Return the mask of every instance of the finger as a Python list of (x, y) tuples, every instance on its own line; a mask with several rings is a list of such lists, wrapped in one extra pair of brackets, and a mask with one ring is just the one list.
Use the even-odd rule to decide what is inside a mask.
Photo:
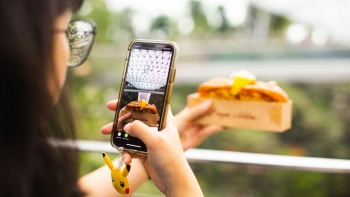
[(153, 140), (156, 140), (157, 136), (160, 133), (158, 132), (154, 132), (152, 129), (142, 122), (138, 120), (136, 120), (132, 122), (125, 125), (124, 127), (124, 131), (130, 135), (138, 138), (143, 141), (146, 145), (147, 146), (151, 144)]
[(202, 139), (200, 135), (198, 134), (201, 130), (202, 127), (199, 125), (195, 125), (186, 129), (186, 132), (183, 132), (182, 136), (181, 134), (180, 137), (182, 146), (184, 151), (189, 150), (187, 149), (191, 148), (198, 146), (201, 143)]
[(144, 158), (145, 156), (139, 154), (133, 153), (127, 151), (123, 151), (122, 159), (125, 164), (130, 164), (132, 161), (132, 159), (139, 159), (144, 160)]
[(118, 105), (118, 100), (111, 100), (113, 101), (109, 101), (107, 104), (107, 108), (112, 111), (116, 111), (117, 103)]
[(209, 126), (205, 126), (205, 127), (201, 129), (199, 136), (200, 135), (202, 139), (206, 138), (211, 135), (218, 133), (224, 129), (225, 128), (219, 125), (207, 125)]
[(107, 134), (111, 134), (112, 132), (113, 126), (113, 122), (110, 123), (106, 125), (101, 128), (101, 133), (107, 135)]
[[(126, 124), (124, 127), (124, 131), (128, 133), (130, 135), (138, 138), (145, 143), (148, 148), (155, 146), (156, 142), (159, 140), (160, 136), (160, 132), (156, 132), (152, 129), (142, 122), (138, 120), (136, 120), (131, 123)], [(173, 134), (178, 136), (178, 133), (177, 128), (175, 123), (175, 119), (171, 111), (170, 106), (167, 107), (169, 107), (168, 111), (167, 118), (166, 128), (161, 131), (164, 132), (170, 132)]]
[[(145, 124), (142, 122), (137, 120), (130, 123), (128, 123), (124, 128), (125, 132), (126, 132), (132, 136), (137, 137), (143, 141), (147, 146), (151, 144), (154, 144), (159, 138), (159, 132), (156, 132)], [(165, 129), (164, 129), (160, 132), (169, 132), (173, 134), (174, 135), (178, 135), (177, 128), (175, 122), (175, 120), (172, 114), (171, 110), (168, 110), (167, 120)]]
[(123, 152), (122, 158), (124, 163), (126, 164), (130, 164), (132, 161), (132, 155), (131, 154), (127, 152)]
[(120, 121), (123, 121), (127, 119), (131, 116), (132, 113), (130, 112), (128, 112), (122, 116), (119, 117)]
[(170, 105), (168, 107), (167, 119), (166, 126), (166, 130), (172, 131), (176, 131), (176, 133), (178, 133), (177, 130), (176, 122), (175, 118), (172, 113), (172, 111)]
[(183, 120), (190, 121), (196, 120), (197, 119), (204, 115), (207, 111), (208, 112), (212, 105), (212, 101), (211, 100), (207, 100), (191, 108), (187, 108), (183, 111), (179, 113), (181, 113), (180, 116)]

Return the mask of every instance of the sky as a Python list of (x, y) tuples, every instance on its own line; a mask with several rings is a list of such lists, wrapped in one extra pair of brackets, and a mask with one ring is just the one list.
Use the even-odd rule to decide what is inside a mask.
[[(179, 19), (180, 23), (189, 23), (184, 26), (191, 26), (188, 21), (190, 16), (189, 9), (185, 9), (188, 5), (190, 1), (188, 0), (176, 0), (172, 1), (160, 0), (149, 0), (145, 1), (135, 0), (122, 1), (112, 0), (106, 0), (107, 7), (112, 11), (120, 11), (126, 8), (130, 8), (136, 12), (134, 23), (135, 23), (135, 27), (142, 30), (142, 28), (146, 29), (149, 25), (154, 17), (161, 15), (165, 15)], [(217, 12), (217, 7), (220, 5), (224, 5), (226, 12), (226, 16), (230, 23), (234, 26), (238, 25), (244, 22), (246, 17), (247, 9), (247, 0), (236, 0), (232, 1), (228, 0), (201, 0), (203, 8), (208, 16), (209, 23), (213, 26), (220, 23)]]
[[(287, 31), (286, 36), (293, 35), (297, 32), (302, 40), (302, 34), (306, 35), (309, 28), (313, 29), (311, 33), (316, 42), (322, 43), (322, 41), (331, 37), (334, 41), (347, 43), (350, 44), (350, 0), (200, 0), (208, 19), (209, 24), (214, 27), (221, 23), (221, 19), (217, 13), (217, 6), (222, 5), (225, 9), (227, 18), (233, 27), (242, 24), (246, 18), (248, 5), (252, 4), (271, 13), (285, 16), (297, 24)], [(193, 22), (190, 18), (189, 9), (186, 8), (191, 0), (149, 0), (145, 1), (139, 0), (105, 0), (107, 6), (110, 11), (120, 11), (126, 8), (130, 8), (136, 13), (133, 18), (132, 24), (135, 29), (140, 32), (147, 32), (153, 19), (157, 16), (161, 15), (165, 15), (176, 18), (178, 21), (180, 33), (186, 34), (191, 32), (193, 28)]]
[(319, 34), (317, 32), (323, 31), (330, 35), (333, 39), (340, 42), (344, 42), (350, 44), (350, 0), (250, 0), (250, 2), (259, 7), (267, 10), (273, 13), (283, 15), (295, 22), (304, 24), (315, 29), (315, 34)]

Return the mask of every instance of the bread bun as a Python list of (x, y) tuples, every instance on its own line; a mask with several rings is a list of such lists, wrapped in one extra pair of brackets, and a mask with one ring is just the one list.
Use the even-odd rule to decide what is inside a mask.
[(119, 114), (119, 118), (123, 118), (124, 117), (126, 119), (120, 120), (125, 124), (131, 122), (135, 120), (139, 120), (146, 124), (146, 125), (154, 127), (157, 126), (158, 122), (159, 116), (157, 109), (155, 105), (140, 101), (132, 101), (129, 103), (120, 110)]
[(155, 105), (147, 103), (145, 107), (142, 109), (141, 110), (141, 105), (142, 101), (132, 101), (126, 105), (125, 108), (127, 110), (137, 112), (147, 113), (154, 114), (158, 114), (158, 112), (155, 106)]
[(284, 90), (279, 87), (275, 81), (264, 82), (262, 81), (258, 81), (253, 85), (247, 85), (241, 88), (239, 95), (239, 99), (243, 101), (258, 101), (277, 102), (287, 102), (289, 98), (287, 94)]
[(198, 92), (201, 97), (217, 98), (222, 99), (234, 99), (230, 93), (232, 84), (232, 80), (227, 78), (219, 77), (217, 77), (202, 83), (198, 88)]
[(223, 99), (232, 100), (253, 101), (276, 102), (286, 102), (290, 99), (287, 94), (284, 90), (279, 87), (275, 81), (263, 82), (265, 81), (256, 81), (254, 75), (249, 75), (244, 72), (234, 77), (229, 78), (219, 77), (213, 78), (208, 81), (202, 83), (198, 88), (199, 97), (210, 98)]

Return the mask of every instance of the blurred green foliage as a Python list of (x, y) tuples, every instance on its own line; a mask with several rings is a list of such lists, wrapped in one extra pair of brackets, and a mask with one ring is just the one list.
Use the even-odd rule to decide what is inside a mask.
[[(350, 82), (320, 83), (291, 83), (287, 81), (279, 81), (280, 86), (288, 93), (293, 102), (293, 121), (292, 128), (286, 132), (278, 133), (238, 129), (229, 129), (208, 138), (198, 148), (286, 155), (350, 159), (350, 96)], [(128, 9), (117, 12), (109, 12), (104, 1), (100, 0), (89, 0), (85, 3), (92, 8), (90, 13), (77, 15), (81, 18), (89, 18), (97, 23), (98, 29), (96, 44), (88, 61), (83, 66), (69, 70), (69, 77), (73, 92), (73, 102), (80, 121), (79, 128), (79, 135), (81, 139), (109, 141), (109, 136), (103, 136), (100, 132), (101, 127), (113, 121), (114, 113), (105, 108), (107, 102), (118, 97), (120, 78), (123, 66), (123, 61), (127, 45), (123, 44), (137, 37), (131, 23), (134, 10)], [(315, 197), (338, 196), (350, 196), (350, 191), (347, 187), (350, 183), (350, 176), (346, 174), (341, 174), (310, 172), (225, 164), (217, 163), (193, 163), (191, 164), (206, 196), (310, 196)], [(188, 9), (195, 23), (195, 27), (192, 33), (187, 35), (180, 35), (175, 28), (177, 20), (162, 15), (155, 19), (151, 25), (151, 31), (162, 31), (170, 39), (174, 40), (209, 39), (219, 39), (245, 28), (243, 26), (234, 27), (225, 22), (218, 28), (211, 28), (208, 24), (205, 13), (200, 1), (190, 1)], [(198, 84), (194, 83), (189, 79), (188, 84), (182, 83), (174, 86), (171, 102), (172, 110), (174, 115), (186, 106), (186, 95), (197, 91)], [(81, 174), (85, 174), (105, 164), (99, 153), (81, 153)], [(115, 56), (101, 56), (103, 43), (114, 43), (122, 48), (115, 52)], [(278, 33), (290, 22), (283, 17), (273, 16), (272, 27)], [(137, 192), (159, 195), (159, 192), (150, 181)], [(225, 17), (225, 7), (218, 7), (221, 17)], [(228, 72), (234, 71), (229, 67)], [(228, 57), (229, 62), (233, 57)]]

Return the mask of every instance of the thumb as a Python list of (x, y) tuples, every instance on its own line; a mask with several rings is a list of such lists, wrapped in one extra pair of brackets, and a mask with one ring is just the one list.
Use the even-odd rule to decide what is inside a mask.
[(212, 105), (212, 101), (211, 100), (207, 100), (203, 102), (196, 105), (197, 106), (191, 107), (192, 108), (187, 107), (183, 110), (177, 115), (177, 118), (180, 118), (181, 120), (188, 121), (192, 121), (197, 119), (203, 116), (204, 115), (211, 109)]
[(171, 107), (169, 105), (168, 108), (168, 113), (166, 119), (167, 117), (166, 126), (164, 130), (175, 131), (176, 131), (176, 134), (178, 134), (177, 129), (175, 118), (172, 113)]
[(146, 144), (147, 147), (150, 143), (151, 145), (152, 140), (156, 138), (159, 133), (159, 132), (154, 129), (151, 128), (142, 122), (138, 120), (136, 120), (132, 122), (125, 125), (124, 127), (124, 131), (130, 135), (138, 138)]
[[(142, 122), (138, 120), (136, 120), (124, 126), (124, 131), (130, 135), (138, 138), (145, 143), (147, 147), (149, 147), (157, 141), (162, 134), (156, 129), (148, 126)], [(167, 118), (166, 125), (166, 127), (161, 131), (165, 132), (169, 132), (174, 134), (172, 135), (178, 135), (177, 128), (175, 123), (175, 119), (171, 111), (171, 109), (169, 105), (168, 112), (168, 113), (166, 117), (163, 118)]]

